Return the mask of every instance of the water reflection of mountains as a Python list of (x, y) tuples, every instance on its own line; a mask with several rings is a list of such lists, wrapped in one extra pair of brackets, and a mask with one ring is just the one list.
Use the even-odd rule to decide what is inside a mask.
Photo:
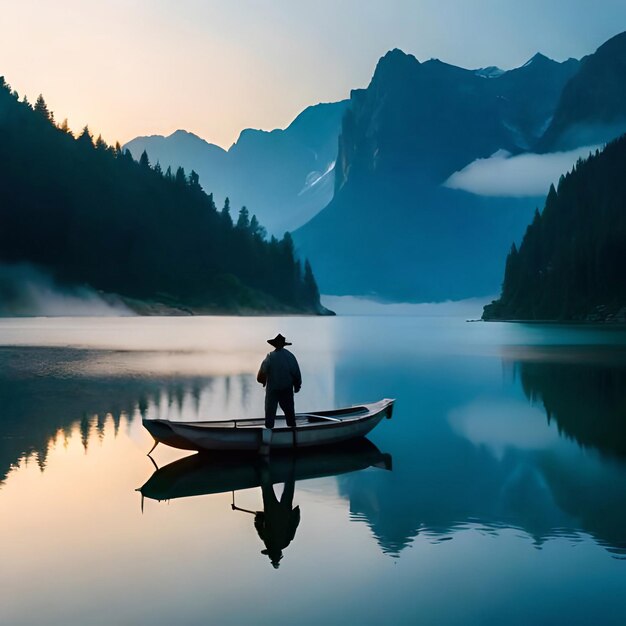
[[(392, 435), (388, 430), (377, 432), (374, 440), (394, 453), (394, 471), (392, 475), (348, 476), (339, 479), (340, 493), (350, 500), (352, 518), (367, 522), (385, 552), (396, 556), (418, 535), (438, 542), (469, 526), (495, 532), (504, 527), (521, 529), (532, 537), (537, 548), (552, 537), (568, 537), (572, 541), (580, 540), (579, 533), (588, 534), (613, 553), (626, 556), (626, 360), (622, 351), (600, 348), (566, 350), (556, 346), (547, 360), (544, 347), (514, 352), (514, 367), (530, 405), (545, 408), (548, 432), (558, 432), (556, 443), (574, 439), (586, 452), (568, 445), (518, 446), (514, 440), (495, 451), (485, 442), (460, 437), (446, 418), (454, 410), (476, 401), (474, 388), (460, 379), (457, 389), (448, 368), (407, 367), (395, 384), (402, 392), (394, 392), (399, 399), (393, 427), (402, 425), (402, 431)], [(371, 379), (371, 372), (364, 367), (358, 378)], [(502, 404), (502, 411), (517, 402), (517, 398)], [(508, 395), (516, 396), (513, 384)], [(504, 357), (507, 365), (512, 353)], [(356, 386), (351, 392), (363, 392)]]
[[(376, 432), (375, 443), (394, 454), (394, 472), (358, 472), (337, 477), (340, 494), (348, 500), (353, 521), (367, 523), (384, 552), (397, 556), (419, 534), (437, 542), (470, 525), (494, 531), (508, 527), (523, 529), (539, 546), (549, 537), (588, 533), (614, 553), (626, 554), (626, 493), (625, 444), (626, 369), (622, 363), (571, 359), (541, 358), (532, 353), (514, 356), (516, 370), (527, 399), (542, 408), (561, 434), (581, 444), (588, 452), (582, 456), (550, 448), (534, 450), (508, 449), (500, 456), (453, 431), (445, 417), (455, 405), (469, 400), (466, 388), (450, 394), (431, 392), (439, 386), (444, 392), (449, 384), (437, 370), (405, 370), (399, 409), (390, 427)], [(206, 377), (144, 377), (119, 373), (114, 376), (74, 376), (77, 363), (98, 357), (95, 352), (46, 349), (0, 349), (0, 429), (0, 482), (21, 457), (36, 454), (43, 470), (49, 443), (59, 430), (67, 433), (78, 424), (86, 447), (90, 437), (102, 432), (107, 418), (119, 426), (121, 419), (132, 419), (160, 402), (181, 410), (217, 381)], [(231, 394), (245, 395), (246, 382), (234, 377), (221, 381)], [(365, 389), (351, 389), (360, 398)], [(237, 396), (235, 404), (244, 402)]]

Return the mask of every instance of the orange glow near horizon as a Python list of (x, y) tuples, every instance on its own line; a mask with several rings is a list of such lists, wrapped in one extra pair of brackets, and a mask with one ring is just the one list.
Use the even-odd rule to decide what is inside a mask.
[(245, 128), (284, 128), (308, 105), (348, 98), (351, 89), (367, 86), (379, 58), (395, 46), (424, 60), (435, 57), (465, 68), (497, 64), (505, 68), (520, 66), (538, 50), (558, 60), (590, 53), (613, 34), (626, 17), (626, 6), (607, 7), (600, 17), (594, 5), (575, 9), (576, 19), (555, 34), (551, 25), (564, 14), (560, 3), (494, 2), (492, 10), (478, 11), (464, 0), (342, 0), (320, 0), (314, 5), (283, 0), (249, 0), (227, 1), (179, 0), (64, 0), (59, 3), (24, 0), (3, 3), (0, 45), (0, 72), (18, 93), (33, 102), (41, 92), (59, 122), (66, 118), (75, 132), (85, 125), (111, 143), (124, 143), (139, 135), (169, 134), (181, 127), (227, 149)]
[[(239, 17), (231, 10), (221, 10), (214, 4), (153, 2), (112, 0), (106, 3), (66, 0), (61, 11), (58, 4), (25, 0), (3, 8), (3, 36), (0, 42), (0, 73), (21, 97), (26, 96), (32, 104), (41, 92), (59, 124), (67, 117), (70, 128), (77, 134), (87, 124), (95, 137), (100, 133), (109, 144), (124, 143), (136, 136), (146, 134), (169, 134), (182, 127), (226, 148), (236, 140), (240, 131), (246, 127), (269, 129), (286, 126), (303, 108), (324, 98), (337, 100), (347, 97), (348, 91), (337, 82), (324, 92), (316, 79), (306, 79), (293, 90), (296, 68), (277, 66), (245, 42), (254, 25), (238, 22)], [(272, 34), (268, 30), (264, 36), (270, 54)], [(288, 48), (296, 42), (285, 40), (280, 45)]]

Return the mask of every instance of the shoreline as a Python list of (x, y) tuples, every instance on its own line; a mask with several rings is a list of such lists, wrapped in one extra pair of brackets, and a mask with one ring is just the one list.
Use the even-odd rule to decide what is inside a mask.
[(492, 322), (511, 323), (526, 324), (549, 325), (584, 326), (603, 327), (616, 327), (626, 329), (626, 321), (598, 320), (536, 320), (514, 319), (504, 319), (492, 318), (490, 319), (485, 319), (465, 320), (468, 322), (483, 322), (488, 323)]

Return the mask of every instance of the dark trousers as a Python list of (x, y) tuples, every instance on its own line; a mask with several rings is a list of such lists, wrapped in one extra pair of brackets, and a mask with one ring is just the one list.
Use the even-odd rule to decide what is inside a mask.
[(294, 397), (293, 389), (289, 388), (280, 390), (267, 390), (265, 398), (265, 426), (270, 429), (274, 427), (277, 408), (279, 404), (285, 415), (288, 426), (292, 428), (296, 426), (295, 418)]

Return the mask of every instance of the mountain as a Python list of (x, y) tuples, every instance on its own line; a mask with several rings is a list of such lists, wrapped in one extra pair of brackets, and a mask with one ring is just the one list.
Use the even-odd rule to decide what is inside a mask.
[(578, 62), (572, 59), (563, 63), (558, 63), (538, 54), (522, 67), (502, 74), (498, 78), (486, 79), (472, 71), (449, 65), (435, 59), (423, 63), (397, 49), (387, 53), (379, 62), (367, 90), (354, 90), (351, 95), (351, 105), (345, 117), (340, 136), (336, 188), (340, 189), (346, 181), (348, 169), (352, 169), (354, 174), (377, 171), (383, 173), (410, 170), (411, 174), (438, 183), (477, 158), (488, 157), (499, 149), (517, 152), (524, 150), (540, 136), (554, 110), (563, 87), (577, 69)]
[(599, 47), (595, 53), (584, 58), (581, 62), (579, 71), (565, 87), (552, 121), (544, 136), (539, 143), (539, 148), (545, 152), (571, 149), (579, 146), (603, 144), (626, 132), (626, 31), (614, 37)]
[(487, 66), (489, 67), (479, 68), (474, 70), (474, 73), (479, 76), (486, 78), (496, 78), (502, 75), (506, 71), (496, 66)]
[(540, 137), (556, 106), (562, 89), (579, 65), (574, 59), (560, 64), (538, 54), (524, 66), (492, 78), (433, 59), (422, 64), (414, 57), (395, 49), (380, 59), (368, 88), (351, 92), (350, 105), (343, 119), (335, 173), (335, 196), (329, 205), (293, 235), (298, 249), (314, 260), (322, 291), (331, 294), (373, 295), (382, 298), (416, 301), (454, 299), (495, 293), (502, 268), (498, 266), (497, 255), (508, 248), (511, 238), (520, 237), (532, 214), (534, 199), (488, 198), (441, 187), (448, 177), (476, 159), (488, 157), (501, 149), (516, 153), (524, 151)]
[(507, 107), (502, 122), (513, 135), (515, 144), (524, 151), (532, 149), (545, 132), (552, 119), (562, 91), (579, 69), (580, 61), (571, 58), (560, 64), (540, 53), (538, 53), (522, 66), (504, 73), (497, 80), (488, 82), (492, 92), (496, 98), (505, 100)]
[[(102, 292), (118, 294), (139, 310), (160, 305), (195, 311), (260, 311), (323, 312), (311, 268), (295, 259), (292, 239), (265, 241), (258, 221), (242, 211), (235, 225), (227, 209), (218, 213), (211, 197), (202, 192), (196, 172), (187, 176), (181, 167), (173, 174), (151, 167), (146, 156), (137, 163), (127, 151), (107, 146), (100, 138), (94, 143), (87, 127), (75, 139), (65, 125), (58, 128), (41, 95), (33, 108), (11, 91), (4, 78), (0, 78), (0, 182), (3, 197), (0, 206), (0, 262), (12, 265), (28, 263), (46, 271), (59, 286), (87, 286)], [(0, 284), (0, 295), (6, 308), (6, 299), (20, 299), (19, 284)]]
[(626, 160), (626, 135), (575, 167), (572, 172), (561, 179), (557, 189), (551, 187), (542, 213), (536, 212), (519, 248), (513, 246), (507, 258), (501, 297), (484, 309), (483, 319), (626, 321), (626, 284), (624, 277), (626, 258), (626, 179), (624, 175)]
[(267, 131), (248, 129), (242, 131), (236, 143), (227, 151), (181, 129), (167, 137), (158, 136), (138, 137), (125, 145), (137, 160), (145, 149), (152, 162), (159, 162), (162, 168), (180, 166), (197, 171), (202, 185), (213, 192), (215, 201), (221, 206), (227, 196), (237, 209), (244, 205), (259, 218), (269, 232), (278, 235), (296, 228), (308, 221), (332, 199), (334, 183), (334, 164), (337, 153), (337, 139), (348, 101), (309, 106), (284, 130)]

